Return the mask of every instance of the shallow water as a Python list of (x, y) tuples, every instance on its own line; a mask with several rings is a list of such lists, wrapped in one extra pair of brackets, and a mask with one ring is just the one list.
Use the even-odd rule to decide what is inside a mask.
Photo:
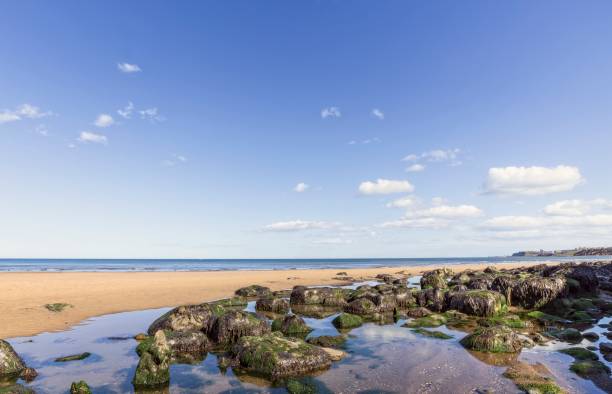
[[(501, 376), (506, 368), (490, 364), (499, 362), (499, 358), (482, 360), (465, 350), (458, 342), (466, 334), (443, 327), (434, 329), (454, 336), (450, 341), (423, 337), (402, 326), (405, 320), (387, 325), (367, 324), (351, 331), (344, 350), (348, 353), (346, 358), (336, 363), (327, 371), (306, 380), (317, 385), (320, 392), (351, 393), (355, 392), (440, 393), (467, 393), (493, 390), (498, 393), (513, 393), (518, 392), (513, 382)], [(66, 393), (72, 381), (86, 380), (96, 393), (116, 393), (133, 392), (131, 382), (138, 360), (135, 350), (137, 342), (131, 338), (139, 332), (145, 332), (151, 322), (170, 308), (114, 314), (90, 319), (68, 331), (55, 333), (46, 333), (30, 337), (14, 338), (9, 341), (28, 364), (39, 372), (39, 376), (26, 386), (34, 388), (38, 393)], [(217, 364), (217, 355), (210, 353), (197, 365), (172, 365), (170, 393), (194, 392), (286, 392), (282, 387), (271, 387), (263, 380), (245, 375), (236, 375), (231, 368), (222, 373)], [(541, 362), (549, 368), (559, 384), (571, 393), (602, 393), (592, 382), (580, 378), (568, 370), (572, 357), (553, 351), (568, 345), (554, 344), (523, 350), (518, 359), (532, 363)], [(310, 336), (333, 335), (338, 333), (331, 323), (336, 313), (322, 319), (305, 318), (308, 325), (314, 329)], [(53, 362), (56, 357), (85, 352), (93, 353), (86, 360), (61, 363)], [(254, 310), (254, 302), (250, 302), (246, 310)], [(124, 340), (112, 340), (108, 337), (128, 337)], [(607, 324), (611, 319), (607, 318), (601, 321)], [(591, 331), (604, 330), (596, 326)], [(584, 345), (592, 344), (585, 340)]]

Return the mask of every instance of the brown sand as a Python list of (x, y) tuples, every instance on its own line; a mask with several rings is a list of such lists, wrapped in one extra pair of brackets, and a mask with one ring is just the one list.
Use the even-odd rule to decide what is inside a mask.
[[(0, 273), (0, 338), (32, 335), (43, 332), (64, 330), (90, 317), (119, 312), (156, 308), (209, 301), (231, 296), (236, 289), (253, 284), (259, 284), (275, 290), (291, 288), (296, 285), (330, 285), (343, 283), (333, 278), (339, 269), (317, 270), (239, 271), (205, 272), (176, 272), (86, 273), (74, 272), (52, 273)], [(380, 273), (394, 273), (402, 271), (407, 274), (416, 275), (437, 267), (431, 266), (414, 266), (408, 267), (353, 269), (342, 270), (355, 279), (369, 279)], [(51, 303), (66, 303), (74, 306), (59, 312), (50, 312), (43, 305)], [(464, 264), (450, 266), (456, 272), (468, 269), (484, 269), (486, 264)], [(496, 264), (500, 268), (505, 268), (539, 264), (540, 262)]]

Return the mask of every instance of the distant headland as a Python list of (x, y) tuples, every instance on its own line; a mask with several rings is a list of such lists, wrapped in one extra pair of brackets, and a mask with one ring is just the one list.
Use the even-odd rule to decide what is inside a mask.
[(512, 256), (535, 256), (539, 257), (544, 256), (607, 256), (612, 255), (612, 247), (581, 247), (577, 248), (564, 250), (547, 251), (545, 250), (533, 251), (520, 251), (512, 254)]

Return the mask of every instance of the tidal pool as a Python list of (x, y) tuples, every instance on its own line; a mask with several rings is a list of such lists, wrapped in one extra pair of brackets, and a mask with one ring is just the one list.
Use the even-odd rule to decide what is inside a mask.
[[(401, 327), (405, 319), (385, 325), (367, 323), (359, 328), (351, 330), (344, 348), (348, 355), (342, 361), (334, 363), (330, 369), (317, 375), (301, 379), (316, 386), (319, 392), (350, 393), (478, 393), (492, 391), (499, 393), (519, 393), (514, 383), (502, 376), (506, 368), (503, 364), (511, 360), (513, 356), (485, 357), (468, 352), (458, 342), (466, 333), (442, 327), (434, 329), (453, 336), (451, 340), (446, 340), (424, 337), (415, 333), (409, 328)], [(128, 393), (134, 391), (131, 382), (139, 359), (135, 351), (138, 342), (131, 338), (137, 333), (145, 332), (150, 323), (171, 308), (158, 309), (107, 315), (90, 319), (67, 331), (54, 333), (45, 333), (31, 337), (13, 338), (9, 341), (30, 367), (36, 368), (40, 375), (30, 383), (19, 382), (39, 393), (66, 393), (73, 381), (86, 380), (95, 393)], [(282, 387), (270, 387), (270, 383), (256, 377), (237, 373), (230, 368), (223, 370), (219, 368), (216, 355), (210, 352), (201, 362), (194, 364), (175, 364), (171, 366), (171, 385), (157, 393), (218, 393), (259, 392), (282, 393), (287, 391)], [(551, 371), (559, 385), (570, 393), (602, 393), (591, 381), (580, 378), (568, 370), (573, 358), (555, 351), (570, 345), (554, 342), (548, 345), (523, 350), (517, 359), (531, 363), (541, 362)], [(337, 312), (322, 318), (304, 317), (307, 324), (314, 329), (310, 336), (339, 334), (331, 323)], [(93, 355), (84, 360), (61, 363), (53, 361), (57, 357), (90, 351)], [(246, 310), (254, 311), (254, 302), (250, 302)], [(600, 328), (596, 326), (589, 331), (602, 332)], [(606, 317), (600, 323), (608, 323), (611, 319)], [(582, 345), (593, 345), (585, 339)]]

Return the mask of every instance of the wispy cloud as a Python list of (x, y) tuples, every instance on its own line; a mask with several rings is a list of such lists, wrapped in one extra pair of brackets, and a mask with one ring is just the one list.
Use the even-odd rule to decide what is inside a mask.
[(330, 118), (339, 118), (341, 117), (341, 113), (339, 108), (337, 107), (332, 107), (323, 108), (321, 111), (321, 116), (323, 119)]
[(132, 64), (123, 62), (125, 63), (118, 63), (117, 66), (118, 70), (124, 73), (133, 73), (140, 72), (142, 71), (140, 67), (136, 64)]
[(159, 114), (159, 112), (157, 108), (149, 108), (147, 109), (138, 111), (142, 119), (148, 120), (153, 123), (161, 122), (165, 120), (163, 116)]
[(77, 140), (82, 143), (93, 143), (106, 145), (108, 143), (108, 139), (105, 135), (92, 132), (88, 131), (84, 131), (82, 132), (81, 132)]
[(46, 126), (47, 125), (41, 124), (35, 128), (35, 133), (45, 137), (48, 137), (50, 134)]
[(406, 172), (420, 172), (424, 171), (426, 167), (425, 166), (421, 164), (416, 163), (406, 168)]
[(365, 145), (369, 144), (378, 143), (380, 142), (380, 139), (378, 137), (374, 137), (372, 138), (361, 140), (352, 140), (347, 143), (350, 145), (355, 145), (360, 144)]
[(377, 108), (373, 109), (372, 108), (371, 115), (381, 120), (384, 120), (385, 116), (385, 114), (379, 109), (375, 109)]
[(303, 182), (301, 182), (297, 184), (293, 189), (295, 192), (302, 193), (308, 190), (310, 187), (309, 185)]
[(132, 114), (134, 110), (134, 104), (130, 101), (124, 108), (117, 110), (117, 113), (122, 117), (126, 119), (130, 119)]
[(426, 167), (418, 162), (430, 162), (435, 163), (446, 162), (453, 166), (458, 166), (462, 164), (462, 162), (459, 158), (461, 150), (457, 148), (453, 149), (438, 149), (424, 152), (420, 154), (410, 154), (404, 157), (402, 161), (412, 162), (414, 163), (407, 168), (406, 171), (411, 172), (423, 171)]
[(348, 239), (340, 238), (325, 238), (321, 239), (316, 239), (312, 241), (313, 244), (328, 245), (349, 245), (353, 243), (352, 240)]
[(486, 192), (495, 194), (518, 195), (540, 195), (567, 191), (571, 190), (584, 181), (577, 167), (560, 165), (555, 167), (540, 167), (536, 166), (528, 167), (512, 167), (490, 168), (488, 174), (488, 178), (485, 186)]
[(188, 160), (186, 156), (177, 154), (173, 154), (171, 158), (170, 159), (166, 159), (162, 161), (162, 165), (167, 167), (171, 167), (177, 165), (177, 164), (186, 163)]
[(308, 230), (314, 230), (329, 229), (334, 228), (340, 226), (340, 223), (335, 222), (317, 221), (306, 221), (298, 219), (289, 221), (277, 222), (264, 226), (263, 230), (271, 232), (292, 232)]
[(406, 192), (409, 193), (413, 191), (414, 187), (409, 181), (405, 180), (398, 180), (378, 179), (375, 181), (365, 181), (360, 184), (358, 189), (360, 193), (364, 195), (391, 194)]
[(46, 117), (54, 114), (50, 111), (42, 111), (37, 107), (27, 103), (19, 106), (14, 110), (10, 110), (6, 109), (0, 111), (0, 124), (18, 121), (24, 119), (36, 119)]
[(104, 128), (112, 126), (115, 122), (112, 116), (108, 114), (99, 114), (94, 123), (94, 125), (100, 128)]

